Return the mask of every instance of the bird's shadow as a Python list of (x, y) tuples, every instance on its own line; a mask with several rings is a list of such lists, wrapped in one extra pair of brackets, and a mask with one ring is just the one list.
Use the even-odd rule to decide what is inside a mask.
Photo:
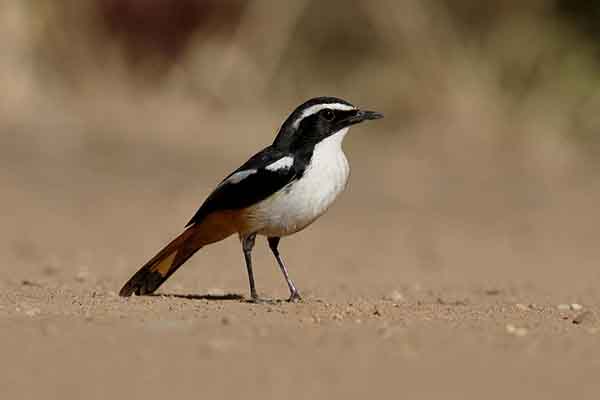
[(235, 293), (218, 294), (203, 294), (205, 295), (197, 294), (183, 294), (161, 293), (155, 294), (149, 294), (146, 296), (157, 297), (163, 297), (184, 299), (191, 300), (197, 300), (220, 301), (241, 301), (246, 299), (243, 295)]

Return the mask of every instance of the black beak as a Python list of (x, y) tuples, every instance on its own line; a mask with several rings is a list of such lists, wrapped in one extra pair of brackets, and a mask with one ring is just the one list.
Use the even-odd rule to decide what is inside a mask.
[(383, 114), (374, 111), (358, 110), (355, 114), (342, 121), (344, 126), (348, 126), (356, 124), (368, 120), (373, 120), (383, 118)]
[(383, 114), (377, 112), (364, 110), (360, 110), (362, 111), (359, 111), (357, 116), (360, 117), (362, 121), (367, 120), (373, 120), (383, 118)]

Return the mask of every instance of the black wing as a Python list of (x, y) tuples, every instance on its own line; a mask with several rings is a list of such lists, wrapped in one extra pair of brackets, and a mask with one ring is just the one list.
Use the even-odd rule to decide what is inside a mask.
[[(213, 211), (224, 210), (241, 209), (252, 205), (268, 197), (299, 177), (302, 172), (300, 164), (295, 162), (288, 168), (273, 170), (266, 169), (267, 166), (285, 157), (292, 157), (289, 153), (282, 152), (269, 146), (253, 156), (240, 167), (225, 178), (209, 196), (188, 223), (186, 227), (201, 222), (204, 217)], [(237, 172), (255, 170), (257, 171), (247, 176), (235, 183), (227, 182)]]

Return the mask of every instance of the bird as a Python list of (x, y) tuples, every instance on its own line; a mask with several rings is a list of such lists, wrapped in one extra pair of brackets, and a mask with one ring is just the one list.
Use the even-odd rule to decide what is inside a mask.
[(281, 126), (272, 144), (259, 151), (238, 168), (223, 179), (206, 199), (186, 225), (183, 231), (137, 271), (121, 289), (120, 296), (143, 295), (151, 294), (201, 248), (237, 234), (241, 243), (250, 287), (250, 302), (257, 303), (269, 301), (258, 296), (253, 272), (252, 253), (257, 235), (265, 236), (269, 247), (286, 281), (290, 293), (289, 302), (302, 301), (300, 293), (290, 276), (279, 251), (280, 239), (303, 230), (324, 214), (345, 188), (349, 177), (349, 164), (342, 148), (342, 143), (351, 126), (366, 121), (384, 117), (380, 112), (363, 110), (342, 99), (334, 97), (315, 97), (301, 104), (290, 114)]

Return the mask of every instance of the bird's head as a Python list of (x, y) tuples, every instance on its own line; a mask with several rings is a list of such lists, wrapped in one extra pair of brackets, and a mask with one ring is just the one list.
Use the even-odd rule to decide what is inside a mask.
[(345, 100), (333, 97), (318, 97), (309, 100), (297, 107), (290, 115), (282, 125), (274, 142), (274, 146), (287, 150), (307, 146), (313, 146), (325, 139), (338, 133), (346, 132), (349, 127), (364, 121), (382, 118), (382, 114), (373, 111), (361, 110)]

